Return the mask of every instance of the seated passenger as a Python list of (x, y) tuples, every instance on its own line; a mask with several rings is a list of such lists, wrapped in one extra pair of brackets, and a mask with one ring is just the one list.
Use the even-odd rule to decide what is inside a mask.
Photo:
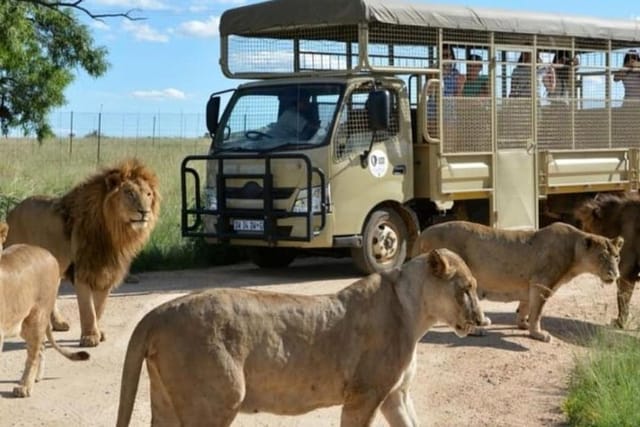
[(571, 52), (566, 50), (561, 50), (556, 53), (553, 58), (552, 63), (554, 67), (556, 78), (556, 82), (554, 90), (548, 93), (549, 97), (552, 97), (567, 102), (572, 95), (570, 78), (571, 68), (579, 65), (579, 58), (576, 56), (572, 56)]
[[(533, 97), (531, 81), (531, 69), (532, 63), (531, 52), (526, 51), (521, 53), (518, 61), (519, 65), (514, 70), (511, 77), (511, 88), (509, 97)], [(547, 95), (554, 92), (556, 84), (556, 76), (553, 68), (549, 66), (541, 67), (536, 70), (536, 75), (538, 82), (537, 88), (545, 87)], [(538, 55), (538, 64), (541, 62)]]
[(640, 99), (640, 65), (639, 54), (635, 49), (631, 49), (624, 55), (623, 65), (624, 69), (614, 73), (613, 77), (614, 81), (622, 81), (624, 88), (624, 100), (627, 101), (630, 99)]
[[(488, 76), (480, 74), (482, 70), (482, 64), (477, 62), (467, 63), (467, 72), (465, 82), (462, 91), (462, 96), (489, 96), (489, 85)], [(481, 55), (471, 54), (467, 58), (468, 61), (481, 61), (482, 59)]]

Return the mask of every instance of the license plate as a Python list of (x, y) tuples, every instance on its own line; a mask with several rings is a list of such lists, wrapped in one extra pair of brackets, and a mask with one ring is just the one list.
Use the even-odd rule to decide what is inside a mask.
[(264, 229), (264, 220), (247, 220), (233, 219), (233, 227), (235, 231), (256, 232), (262, 232)]

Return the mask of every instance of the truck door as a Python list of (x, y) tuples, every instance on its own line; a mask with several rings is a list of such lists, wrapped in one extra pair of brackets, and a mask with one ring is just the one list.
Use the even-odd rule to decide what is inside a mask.
[(501, 228), (538, 228), (538, 186), (536, 170), (537, 154), (538, 153), (535, 128), (535, 108), (538, 98), (536, 91), (536, 71), (532, 64), (533, 52), (531, 48), (517, 49), (496, 47), (496, 54), (496, 146), (494, 210), (496, 214), (495, 225)]
[[(407, 228), (399, 214), (390, 208), (381, 206), (384, 202), (402, 204), (413, 191), (413, 176), (410, 169), (412, 158), (410, 152), (411, 148), (410, 129), (399, 128), (399, 95), (396, 89), (388, 88), (391, 100), (391, 120), (388, 130), (372, 132), (369, 126), (367, 102), (372, 86), (369, 81), (347, 92), (337, 120), (330, 183), (333, 208), (335, 219), (334, 236), (362, 235), (362, 247), (352, 248), (352, 255), (359, 269), (364, 272), (383, 271), (401, 264), (406, 255)], [(362, 156), (368, 150), (368, 156)]]

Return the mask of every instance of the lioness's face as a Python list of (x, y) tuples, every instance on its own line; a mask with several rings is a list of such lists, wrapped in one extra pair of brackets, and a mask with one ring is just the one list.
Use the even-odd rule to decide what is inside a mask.
[[(485, 323), (485, 318), (480, 306), (477, 291), (477, 282), (465, 262), (454, 252), (444, 249), (438, 249), (429, 253), (429, 259), (432, 274), (443, 281), (444, 297), (440, 302), (442, 320), (452, 327), (457, 335), (461, 337), (467, 335), (477, 327)], [(432, 259), (439, 256), (440, 260)]]
[(598, 277), (605, 283), (612, 283), (618, 279), (620, 275), (619, 271), (620, 251), (623, 244), (623, 240), (620, 236), (614, 239), (610, 239), (595, 235), (586, 237), (578, 249), (579, 253), (577, 255), (585, 265), (585, 269)]
[(154, 193), (149, 185), (145, 180), (138, 179), (136, 180), (128, 180), (122, 183), (113, 198), (113, 202), (118, 205), (117, 211), (122, 221), (129, 224), (133, 229), (144, 229), (151, 222), (153, 213)]

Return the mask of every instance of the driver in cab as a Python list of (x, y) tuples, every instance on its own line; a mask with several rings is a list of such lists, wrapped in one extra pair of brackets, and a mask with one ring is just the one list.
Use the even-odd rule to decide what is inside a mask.
[(288, 138), (296, 138), (302, 140), (308, 140), (315, 134), (318, 129), (318, 120), (313, 118), (313, 110), (309, 95), (303, 90), (296, 94), (286, 94), (281, 99), (282, 109), (277, 121), (272, 127), (269, 132), (273, 137)]

